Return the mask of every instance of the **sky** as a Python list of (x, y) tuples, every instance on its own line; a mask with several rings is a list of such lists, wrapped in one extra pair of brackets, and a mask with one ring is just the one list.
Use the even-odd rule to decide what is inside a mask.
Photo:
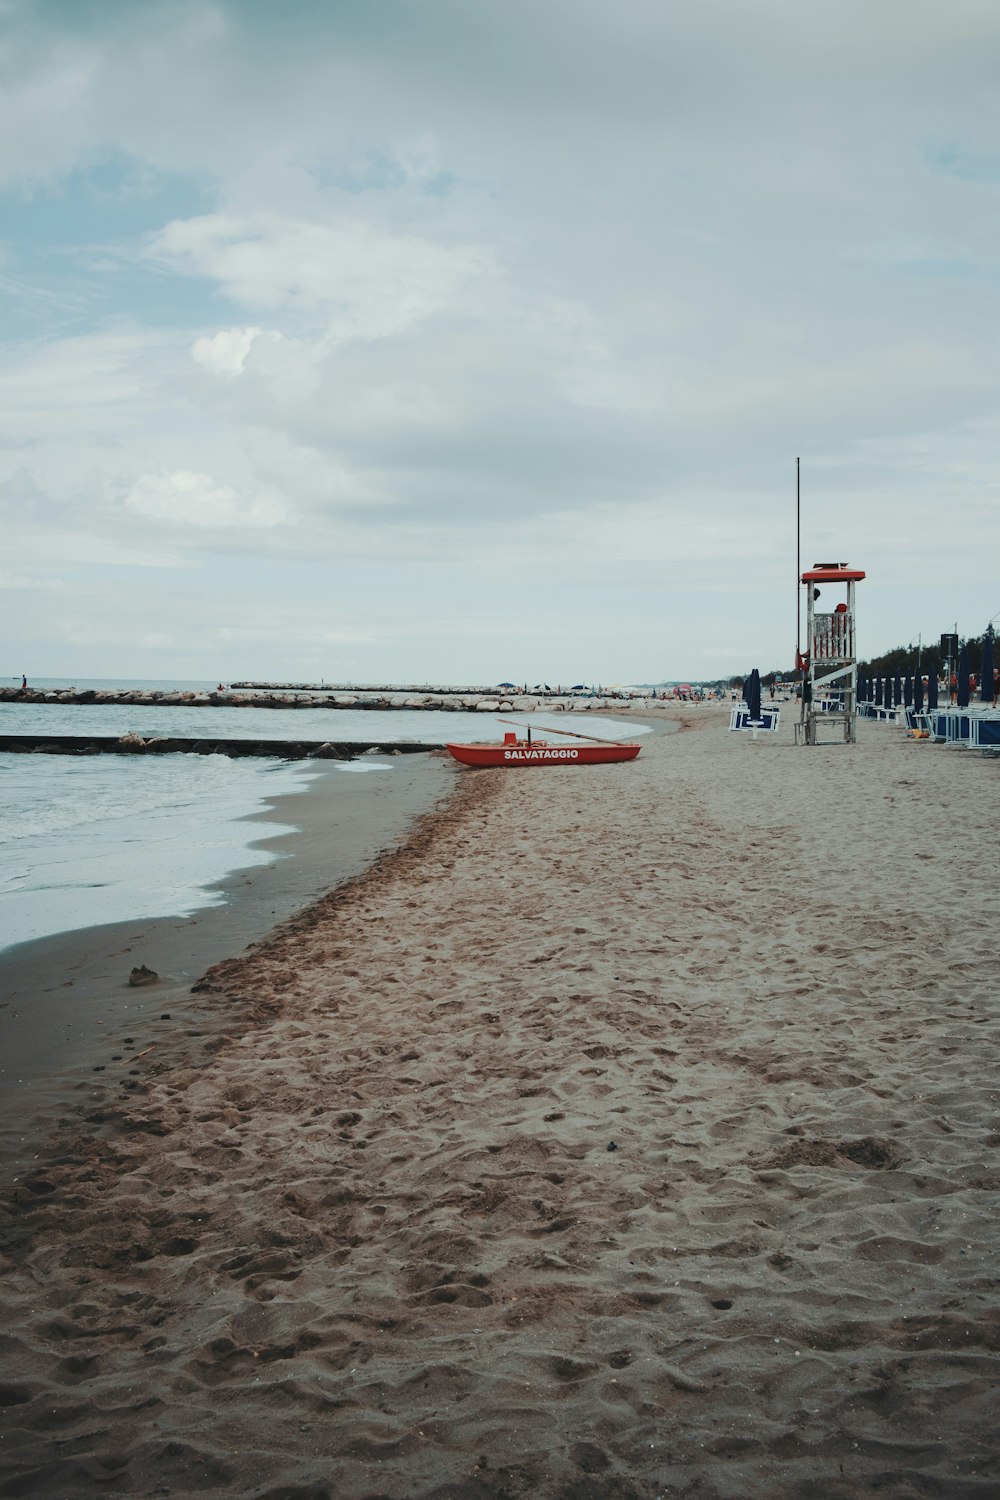
[(856, 623), (863, 656), (953, 629), (975, 636), (1000, 612), (1000, 9), (995, 0), (613, 0), (0, 0), (0, 675), (416, 683), (692, 681), (792, 665), (796, 642), (796, 458), (801, 460), (801, 562), (843, 561), (864, 569)]

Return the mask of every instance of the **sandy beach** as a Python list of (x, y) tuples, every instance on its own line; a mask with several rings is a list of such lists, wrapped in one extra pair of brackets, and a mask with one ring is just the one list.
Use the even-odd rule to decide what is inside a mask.
[(44, 1155), (4, 1183), (0, 1497), (198, 1496), (260, 1500), (624, 1500), (999, 1496), (997, 1218), (1000, 1160), (996, 933), (1000, 928), (993, 820), (1000, 764), (862, 721), (857, 746), (794, 747), (790, 725), (756, 745), (727, 732), (727, 708), (668, 709), (683, 732), (649, 737), (632, 764), (513, 772), (454, 770), (450, 800), (365, 871), (292, 918), (248, 954), (216, 964), (184, 999), (189, 1026), (164, 1032), (151, 1052), (137, 1030), (83, 1090), (66, 1087)]

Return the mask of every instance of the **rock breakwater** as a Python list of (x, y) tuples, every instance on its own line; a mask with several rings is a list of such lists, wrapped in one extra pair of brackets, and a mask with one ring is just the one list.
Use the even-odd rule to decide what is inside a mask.
[(442, 710), (492, 713), (569, 712), (621, 712), (629, 709), (633, 700), (614, 696), (538, 695), (517, 693), (508, 697), (475, 693), (391, 691), (365, 692), (295, 689), (280, 691), (256, 689), (201, 692), (146, 689), (42, 689), (0, 688), (0, 702), (66, 705), (132, 705), (140, 707), (270, 708), (283, 710), (309, 708), (373, 710)]
[(291, 760), (314, 759), (352, 760), (365, 755), (396, 755), (440, 751), (440, 746), (409, 741), (397, 743), (343, 741), (331, 742), (280, 740), (228, 739), (210, 736), (200, 739), (185, 737), (144, 737), (132, 732), (119, 736), (0, 734), (0, 752), (26, 754), (89, 755), (104, 754), (221, 754), (231, 758), (256, 757)]

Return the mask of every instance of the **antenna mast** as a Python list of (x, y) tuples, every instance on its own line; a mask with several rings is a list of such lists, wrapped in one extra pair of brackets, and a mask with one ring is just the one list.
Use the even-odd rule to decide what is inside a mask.
[(801, 653), (801, 536), (800, 509), (800, 458), (796, 457), (796, 541), (797, 545), (796, 562), (796, 662), (798, 666)]

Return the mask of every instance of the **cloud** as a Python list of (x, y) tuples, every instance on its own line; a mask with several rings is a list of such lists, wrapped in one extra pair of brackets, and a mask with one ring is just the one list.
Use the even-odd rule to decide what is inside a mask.
[(59, 518), (54, 525), (52, 520), (26, 524), (5, 524), (5, 538), (12, 555), (17, 557), (21, 576), (33, 578), (38, 589), (45, 590), (56, 577), (60, 587), (72, 588), (81, 575), (106, 576), (119, 570), (180, 571), (190, 568), (191, 558), (180, 551), (132, 545), (117, 539), (107, 531), (91, 526), (84, 531), (73, 516)]
[(497, 272), (493, 256), (481, 247), (438, 245), (414, 234), (388, 233), (362, 221), (328, 224), (261, 213), (247, 216), (216, 214), (171, 223), (152, 241), (151, 254), (184, 273), (209, 277), (229, 300), (258, 312), (285, 309), (321, 315), (331, 336), (339, 340), (383, 338), (398, 333), (464, 299), (473, 283)]
[(134, 514), (175, 527), (269, 529), (288, 523), (289, 508), (274, 497), (258, 497), (249, 501), (244, 499), (230, 486), (218, 483), (206, 475), (185, 470), (175, 470), (169, 473), (141, 474), (123, 498), (124, 509)]
[(259, 327), (223, 329), (214, 334), (197, 338), (192, 345), (192, 356), (196, 362), (212, 373), (225, 378), (232, 378), (241, 374), (255, 339), (263, 332)]

